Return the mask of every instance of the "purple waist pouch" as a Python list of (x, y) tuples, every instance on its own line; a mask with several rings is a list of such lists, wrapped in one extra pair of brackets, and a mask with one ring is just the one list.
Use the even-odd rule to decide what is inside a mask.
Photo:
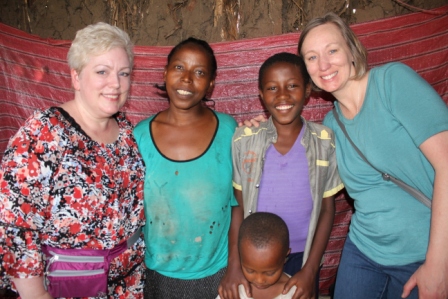
[(62, 249), (53, 247), (46, 245), (42, 245), (42, 251), (46, 257), (45, 286), (48, 292), (54, 297), (104, 297), (108, 295), (107, 286), (109, 267), (110, 261), (119, 255), (127, 249), (127, 243), (123, 242), (110, 250), (74, 249)]

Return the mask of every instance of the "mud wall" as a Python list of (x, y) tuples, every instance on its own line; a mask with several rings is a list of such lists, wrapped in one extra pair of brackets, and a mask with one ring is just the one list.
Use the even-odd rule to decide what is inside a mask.
[(300, 31), (307, 21), (328, 11), (333, 11), (351, 23), (364, 22), (408, 13), (422, 9), (430, 9), (448, 4), (448, 0), (0, 0), (0, 22), (44, 38), (72, 40), (77, 30), (89, 24), (102, 21), (119, 26), (127, 31), (136, 45), (174, 45), (183, 39), (192, 36), (215, 42), (267, 36)]

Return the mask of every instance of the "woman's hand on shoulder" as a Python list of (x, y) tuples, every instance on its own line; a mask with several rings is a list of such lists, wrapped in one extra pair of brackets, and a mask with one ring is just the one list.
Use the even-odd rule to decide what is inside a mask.
[(244, 125), (248, 127), (253, 127), (251, 126), (258, 127), (259, 127), (259, 123), (262, 122), (266, 122), (267, 120), (267, 118), (262, 114), (259, 115), (249, 120), (245, 120), (242, 122), (238, 122), (238, 127), (240, 127)]
[(313, 271), (308, 271), (305, 269), (303, 269), (297, 273), (289, 279), (285, 286), (282, 294), (287, 294), (294, 285), (297, 288), (292, 298), (293, 299), (314, 299), (315, 293), (314, 295), (315, 285), (315, 279), (316, 275), (311, 272)]
[(247, 297), (252, 297), (250, 285), (248, 281), (245, 278), (242, 272), (240, 265), (232, 265), (229, 263), (228, 267), (224, 276), (221, 281), (218, 289), (219, 295), (222, 299), (240, 299), (239, 290), (239, 285), (243, 285), (246, 292)]

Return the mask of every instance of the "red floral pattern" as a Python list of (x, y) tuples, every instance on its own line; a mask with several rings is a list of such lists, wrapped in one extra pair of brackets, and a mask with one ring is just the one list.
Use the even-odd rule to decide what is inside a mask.
[[(140, 226), (144, 225), (143, 196), (144, 165), (132, 134), (133, 127), (123, 114), (119, 113), (115, 116), (120, 128), (119, 137), (115, 143), (106, 145), (97, 143), (87, 136), (70, 116), (61, 109), (53, 107), (44, 111), (36, 111), (11, 139), (4, 155), (0, 172), (0, 243), (1, 271), (6, 278), (24, 278), (43, 275), (44, 269), (40, 248), (41, 244), (62, 248), (110, 249), (129, 238)], [(145, 247), (142, 237), (132, 247), (111, 262), (110, 280), (127, 275), (131, 269), (137, 267), (131, 274), (115, 283), (109, 283), (109, 298), (143, 298), (144, 266), (143, 260)]]

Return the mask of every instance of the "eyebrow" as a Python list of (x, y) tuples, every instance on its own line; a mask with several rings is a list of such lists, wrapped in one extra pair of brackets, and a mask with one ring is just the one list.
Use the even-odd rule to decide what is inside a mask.
[[(325, 48), (328, 48), (334, 45), (340, 45), (340, 43), (336, 42), (330, 42), (332, 43), (327, 43), (329, 44), (325, 45)], [(317, 51), (311, 50), (309, 51), (304, 53), (304, 55), (305, 55), (311, 52), (315, 52)]]

